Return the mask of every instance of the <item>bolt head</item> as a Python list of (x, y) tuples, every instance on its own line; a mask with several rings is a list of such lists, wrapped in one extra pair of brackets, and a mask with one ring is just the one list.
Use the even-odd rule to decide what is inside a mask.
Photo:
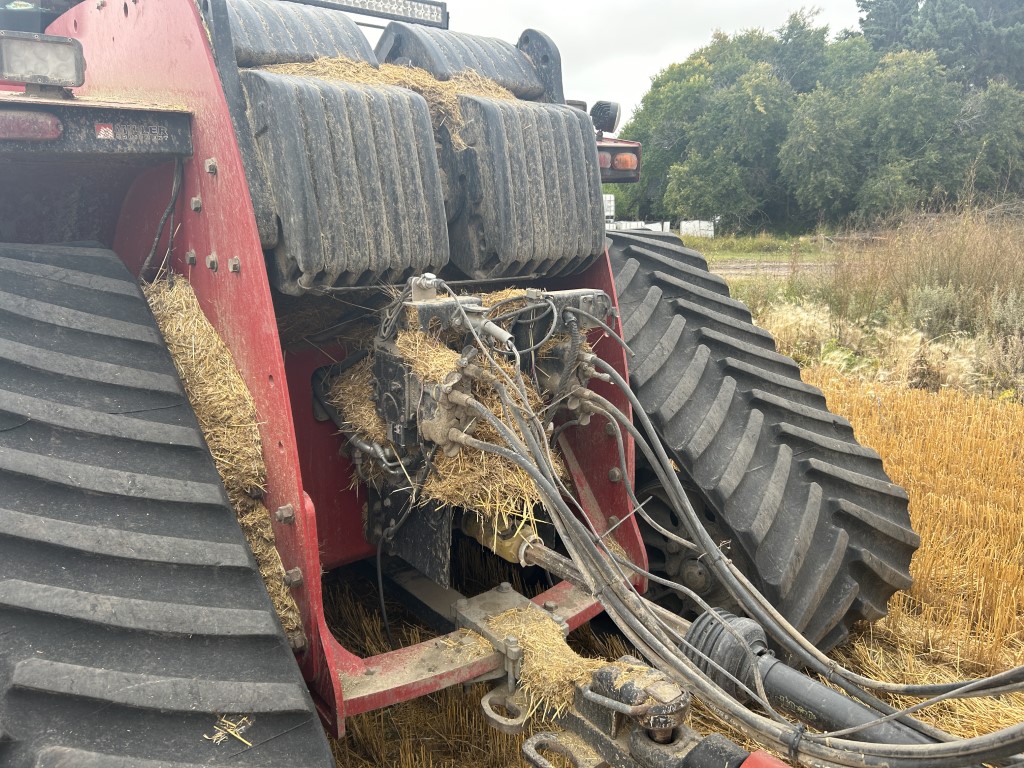
[(286, 571), (283, 577), (284, 586), (293, 587), (299, 586), (303, 581), (303, 575), (301, 569), (296, 567)]
[(616, 425), (610, 422), (606, 422), (604, 427), (604, 431), (606, 435), (613, 436), (616, 434), (617, 430)]
[(215, 158), (207, 158), (204, 163), (204, 168), (207, 173), (212, 175), (216, 175), (218, 171), (218, 166), (217, 162)]
[(546, 611), (553, 612), (558, 609), (558, 604), (554, 601), (549, 600), (544, 602), (543, 607)]
[(197, 262), (197, 258), (195, 250), (189, 250), (186, 254), (186, 263), (191, 266), (194, 266)]
[(510, 592), (512, 588), (510, 582), (502, 582), (497, 586), (497, 591), (501, 593), (506, 593)]
[(212, 271), (216, 272), (218, 269), (218, 258), (216, 254), (209, 254), (206, 258), (206, 266)]
[(200, 196), (193, 196), (190, 201), (190, 207), (192, 211), (197, 212), (202, 211), (202, 201)]
[(294, 507), (290, 504), (279, 507), (275, 512), (275, 517), (278, 522), (290, 524), (295, 522), (295, 512)]
[(240, 261), (239, 257), (233, 257), (228, 260), (229, 270), (234, 273), (240, 273)]
[(621, 481), (623, 476), (621, 469), (617, 467), (614, 467), (609, 470), (608, 475), (610, 482), (617, 483)]

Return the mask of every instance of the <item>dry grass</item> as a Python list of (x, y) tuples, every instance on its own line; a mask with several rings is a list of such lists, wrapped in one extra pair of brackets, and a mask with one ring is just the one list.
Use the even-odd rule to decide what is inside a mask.
[[(535, 525), (533, 510), (541, 501), (540, 493), (527, 473), (517, 465), (492, 453), (463, 448), (453, 455), (438, 450), (420, 496), (423, 502), (431, 501), (474, 511), (487, 519), (497, 521), (497, 528), (503, 530), (511, 525), (517, 528), (524, 523)], [(374, 406), (372, 387), (372, 359), (368, 358), (337, 377), (331, 386), (329, 398), (357, 433), (387, 446), (387, 431)], [(446, 345), (438, 335), (411, 330), (400, 330), (394, 343), (424, 386), (443, 382), (456, 372), (460, 353)], [(484, 381), (474, 381), (471, 386), (471, 394), (505, 422), (506, 426), (522, 438), (518, 426), (510, 416), (505, 417), (497, 391)], [(471, 433), (479, 440), (504, 445), (505, 441), (493, 426), (481, 420), (472, 425)], [(542, 407), (542, 400), (530, 382), (525, 382), (531, 407), (536, 410)], [(496, 366), (506, 375), (513, 375), (512, 366), (499, 359)], [(492, 364), (480, 359), (478, 363), (493, 374), (499, 373)], [(556, 460), (556, 468), (565, 476), (563, 466)]]
[[(531, 609), (511, 609), (489, 619), (490, 628), (502, 637), (517, 637), (523, 649), (523, 657), (520, 684), (530, 703), (529, 712), (545, 718), (557, 718), (566, 712), (572, 704), (576, 686), (587, 683), (594, 672), (610, 663), (606, 658), (595, 658), (583, 656), (570, 647), (557, 624), (542, 611)], [(635, 679), (649, 669), (616, 663)]]
[(777, 337), (781, 350), (808, 366), (822, 362), (862, 377), (932, 389), (947, 387), (1024, 401), (1024, 269), (1024, 219), (996, 218), (974, 211), (942, 216), (922, 216), (876, 236), (843, 238), (832, 250), (822, 272), (815, 277), (797, 275), (785, 280), (758, 279), (736, 286), (753, 309), (759, 323)]
[[(861, 441), (879, 451), (893, 480), (909, 490), (911, 519), (923, 542), (910, 568), (916, 581), (910, 593), (896, 596), (891, 602), (889, 616), (860, 635), (855, 642), (838, 652), (837, 657), (868, 675), (893, 682), (943, 682), (992, 673), (1024, 663), (1024, 480), (1020, 469), (1024, 464), (1024, 405), (970, 396), (950, 389), (935, 393), (876, 383), (868, 385), (824, 367), (807, 372), (804, 378), (824, 390), (831, 409), (851, 419)], [(1014, 695), (999, 699), (948, 702), (920, 716), (958, 735), (970, 736), (1024, 720), (1024, 696)]]
[(268, 511), (261, 501), (266, 475), (258, 426), (258, 417), (252, 397), (234, 364), (230, 352), (204, 314), (189, 283), (182, 278), (171, 282), (162, 280), (142, 286), (176, 366), (234, 510), (258, 565), (286, 634), (296, 638), (302, 634), (301, 618), (293, 597), (282, 581), (284, 571), (276, 547)]
[(382, 85), (403, 87), (420, 94), (428, 103), (435, 134), (444, 130), (450, 133), (454, 149), (464, 149), (466, 145), (458, 135), (463, 123), (458, 96), (464, 94), (509, 101), (515, 98), (510, 91), (472, 71), (460, 74), (447, 81), (438, 80), (426, 71), (418, 68), (385, 64), (376, 67), (342, 57), (321, 59), (306, 63), (291, 63), (268, 66), (267, 71), (292, 75), (370, 85)]

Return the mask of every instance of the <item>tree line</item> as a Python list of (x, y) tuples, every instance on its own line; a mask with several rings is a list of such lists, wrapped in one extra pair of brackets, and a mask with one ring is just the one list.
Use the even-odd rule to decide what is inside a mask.
[(749, 30), (730, 35), (716, 31), (709, 44), (658, 74), (620, 136), (643, 143), (643, 170), (640, 184), (614, 186), (620, 219), (714, 219), (725, 231), (790, 230), (874, 219), (899, 211), (936, 209), (956, 203), (1021, 196), (1024, 188), (1024, 5), (1020, 0), (857, 0), (861, 14), (860, 29), (831, 36), (827, 27), (816, 25), (814, 13), (798, 12), (776, 31)]

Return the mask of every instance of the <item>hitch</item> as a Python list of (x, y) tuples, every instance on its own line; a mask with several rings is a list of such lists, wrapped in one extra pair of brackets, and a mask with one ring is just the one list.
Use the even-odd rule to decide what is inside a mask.
[(523, 744), (524, 759), (535, 768), (553, 768), (542, 752), (556, 753), (568, 758), (576, 768), (777, 768), (786, 764), (763, 752), (751, 753), (718, 734), (703, 736), (686, 725), (691, 703), (691, 695), (656, 669), (650, 668), (638, 676), (634, 670), (643, 662), (625, 655), (615, 664), (610, 664), (594, 672), (588, 684), (577, 687), (573, 707), (556, 722), (566, 731), (537, 733)]

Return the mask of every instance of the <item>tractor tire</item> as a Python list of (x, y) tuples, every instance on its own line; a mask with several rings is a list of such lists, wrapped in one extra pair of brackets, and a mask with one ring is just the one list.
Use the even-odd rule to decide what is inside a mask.
[[(11, 768), (180, 768), (228, 763), (249, 766), (333, 766), (330, 749), (310, 697), (151, 312), (136, 282), (114, 253), (97, 247), (0, 244), (0, 573), (0, 765)], [(251, 722), (239, 738), (211, 741), (219, 716), (248, 717)]]
[[(792, 624), (825, 651), (844, 641), (854, 621), (881, 619), (893, 592), (910, 587), (909, 562), (920, 541), (910, 526), (906, 491), (891, 482), (877, 453), (857, 443), (850, 422), (829, 412), (822, 391), (801, 382), (799, 365), (777, 352), (772, 335), (754, 325), (747, 307), (730, 297), (725, 281), (709, 272), (706, 261), (673, 235), (644, 231), (608, 232), (625, 340), (635, 353), (630, 378), (633, 387), (714, 536), (730, 542), (730, 556)], [(652, 567), (674, 562), (672, 579), (689, 577), (713, 597), (716, 591), (699, 563), (684, 565), (654, 545)], [(653, 529), (644, 532), (650, 548)], [(680, 525), (671, 514), (663, 522)]]

